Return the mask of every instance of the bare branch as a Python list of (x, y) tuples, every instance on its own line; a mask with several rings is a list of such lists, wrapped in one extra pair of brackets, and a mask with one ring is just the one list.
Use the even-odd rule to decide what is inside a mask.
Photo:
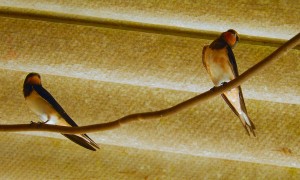
[(269, 65), (273, 62), (277, 60), (290, 50), (296, 46), (300, 44), (300, 32), (297, 35), (288, 41), (267, 57), (246, 71), (237, 78), (231, 81), (225, 85), (215, 88), (214, 91), (207, 91), (203, 93), (185, 101), (174, 106), (169, 108), (157, 111), (133, 114), (125, 116), (117, 120), (107, 123), (97, 124), (79, 127), (69, 127), (52, 125), (42, 124), (27, 124), (5, 125), (0, 125), (0, 132), (6, 132), (29, 131), (41, 131), (56, 132), (68, 134), (82, 134), (92, 132), (102, 131), (117, 128), (122, 124), (131, 123), (129, 122), (143, 120), (154, 119), (174, 114), (182, 110), (196, 105), (220, 94), (231, 89), (240, 85)]

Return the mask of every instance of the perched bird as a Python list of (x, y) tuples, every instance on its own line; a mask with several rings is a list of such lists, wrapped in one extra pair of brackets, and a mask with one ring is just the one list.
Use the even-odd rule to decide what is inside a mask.
[[(42, 87), (41, 80), (41, 76), (37, 73), (29, 73), (26, 77), (23, 86), (23, 93), (27, 104), (32, 111), (39, 116), (39, 117), (44, 123), (49, 124), (64, 126), (69, 126), (76, 127), (78, 126), (68, 115), (64, 110), (47, 90)], [(84, 147), (95, 152), (97, 147), (99, 149), (98, 145), (89, 137), (85, 134), (78, 135), (68, 134), (63, 134), (63, 135), (79, 145)]]
[[(215, 86), (219, 86), (224, 84), (234, 79), (239, 76), (236, 62), (235, 57), (232, 50), (239, 40), (238, 33), (232, 29), (227, 30), (229, 31), (224, 32), (215, 40), (208, 46), (204, 46), (202, 53), (202, 58), (203, 64), (207, 71)], [(239, 87), (234, 88), (229, 91), (223, 93), (222, 96), (223, 98), (235, 114), (238, 116), (247, 132), (250, 137), (250, 132), (255, 136), (256, 136), (254, 131), (255, 127), (253, 123), (250, 119), (248, 115), (243, 97), (241, 86), (237, 86)]]

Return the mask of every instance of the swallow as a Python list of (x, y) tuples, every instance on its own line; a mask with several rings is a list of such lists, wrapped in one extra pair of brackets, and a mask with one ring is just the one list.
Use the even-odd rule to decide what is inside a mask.
[[(48, 91), (44, 89), (41, 83), (41, 76), (37, 73), (29, 73), (26, 77), (24, 81), (23, 88), (23, 92), (26, 102), (29, 107), (43, 122), (43, 123), (62, 126), (66, 126), (79, 127), (69, 116), (65, 111)], [(63, 135), (75, 143), (83, 147), (96, 152), (96, 149), (99, 149), (98, 145), (89, 137), (85, 134), (76, 135), (74, 134), (61, 134)]]
[[(239, 41), (239, 36), (237, 32), (232, 29), (227, 30), (229, 31), (224, 32), (215, 40), (209, 45), (204, 46), (202, 53), (202, 61), (204, 66), (213, 82), (215, 86), (220, 86), (234, 79), (239, 76), (236, 62), (234, 54), (232, 50)], [(222, 96), (225, 101), (236, 115), (238, 116), (244, 127), (248, 135), (250, 136), (250, 132), (255, 136), (255, 127), (248, 115), (243, 96), (241, 87), (239, 86), (228, 91), (223, 93)]]

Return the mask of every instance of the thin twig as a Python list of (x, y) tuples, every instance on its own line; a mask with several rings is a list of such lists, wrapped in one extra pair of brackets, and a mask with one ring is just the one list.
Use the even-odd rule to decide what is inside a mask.
[(85, 126), (77, 127), (69, 127), (52, 125), (42, 124), (27, 124), (5, 125), (0, 125), (0, 131), (4, 132), (31, 131), (41, 131), (56, 132), (70, 134), (82, 134), (90, 132), (94, 132), (108, 130), (120, 127), (121, 124), (125, 124), (134, 121), (146, 120), (150, 119), (154, 119), (174, 114), (182, 110), (196, 105), (211, 98), (240, 85), (256, 74), (260, 72), (264, 68), (281, 57), (291, 49), (300, 44), (300, 32), (297, 35), (288, 41), (267, 57), (252, 67), (235, 79), (223, 86), (217, 87), (212, 91), (208, 91), (194, 97), (176, 105), (172, 107), (158, 111), (141, 113), (133, 114), (125, 116), (117, 120), (107, 123), (97, 124)]

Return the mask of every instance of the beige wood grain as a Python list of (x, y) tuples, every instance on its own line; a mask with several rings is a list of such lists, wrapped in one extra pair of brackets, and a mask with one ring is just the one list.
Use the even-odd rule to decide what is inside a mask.
[[(80, 125), (108, 122), (132, 113), (160, 110), (176, 104), (211, 88), (212, 84), (201, 62), (201, 50), (220, 32), (232, 27), (242, 34), (240, 42), (234, 50), (240, 73), (244, 71), (274, 51), (279, 44), (299, 32), (300, 5), (298, 1), (177, 1), (102, 1), (16, 0), (6, 1), (0, 0), (0, 11), (6, 10), (41, 13), (46, 12), (59, 18), (63, 16), (106, 19), (108, 22), (134, 25), (135, 30), (123, 28), (111, 28), (104, 26), (89, 26), (79, 23), (54, 22), (37, 20), (29, 16), (24, 19), (0, 15), (0, 124), (28, 123), (39, 120), (26, 106), (22, 93), (23, 81), (28, 72), (36, 71), (41, 74), (44, 87), (51, 92), (72, 118)], [(221, 98), (215, 98), (197, 107), (188, 109), (172, 116), (151, 121), (133, 123), (110, 131), (88, 134), (98, 143), (103, 144), (100, 151), (92, 153), (70, 142), (59, 134), (33, 132), (0, 134), (2, 164), (0, 166), (1, 178), (21, 179), (26, 178), (41, 179), (73, 178), (88, 179), (94, 178), (111, 179), (198, 179), (199, 177), (211, 179), (220, 178), (225, 179), (252, 178), (270, 179), (274, 178), (299, 179), (300, 157), (300, 113), (299, 109), (300, 99), (300, 48), (291, 51), (279, 61), (263, 72), (242, 85), (248, 111), (257, 128), (257, 138), (251, 138), (246, 135), (238, 119)], [(155, 31), (142, 30), (153, 26)], [(185, 35), (189, 32), (202, 35)], [(171, 30), (159, 33), (164, 29)]]

